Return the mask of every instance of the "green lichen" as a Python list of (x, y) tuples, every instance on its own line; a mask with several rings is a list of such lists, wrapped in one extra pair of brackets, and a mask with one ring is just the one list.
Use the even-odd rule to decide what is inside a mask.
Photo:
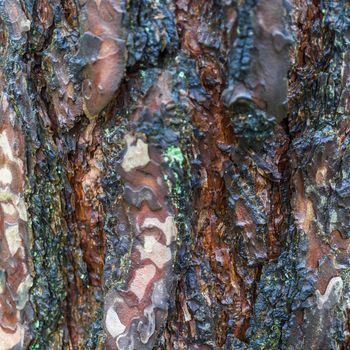
[[(31, 191), (27, 193), (27, 201), (29, 205), (33, 238), (31, 251), (34, 273), (33, 286), (30, 291), (30, 300), (36, 313), (32, 323), (34, 338), (30, 346), (31, 349), (43, 349), (47, 346), (56, 346), (60, 338), (59, 334), (61, 329), (60, 325), (64, 319), (64, 305), (67, 293), (63, 268), (67, 265), (65, 258), (66, 234), (63, 221), (61, 194), (64, 179), (59, 174), (57, 170), (61, 167), (59, 157), (55, 149), (50, 143), (48, 135), (45, 130), (38, 128), (39, 136), (42, 143), (41, 148), (44, 158), (36, 168), (29, 175), (28, 179)], [(32, 157), (36, 160), (34, 151)]]
[(184, 156), (180, 148), (176, 146), (169, 146), (171, 147), (167, 148), (166, 153), (167, 162), (169, 163), (170, 167), (174, 165), (176, 161), (181, 167), (184, 161)]

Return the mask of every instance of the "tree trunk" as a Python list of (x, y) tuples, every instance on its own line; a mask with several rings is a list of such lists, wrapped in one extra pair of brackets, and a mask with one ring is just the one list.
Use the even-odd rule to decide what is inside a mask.
[(190, 349), (350, 349), (350, 149), (349, 86), (350, 4), (339, 0), (0, 0), (0, 350), (14, 349)]

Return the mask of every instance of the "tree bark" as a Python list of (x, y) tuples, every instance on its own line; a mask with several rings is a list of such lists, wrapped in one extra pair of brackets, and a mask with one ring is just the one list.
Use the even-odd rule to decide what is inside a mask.
[(302, 0), (0, 0), (0, 350), (15, 349), (138, 349), (269, 349), (350, 349), (350, 197), (349, 80), (350, 6), (346, 1)]

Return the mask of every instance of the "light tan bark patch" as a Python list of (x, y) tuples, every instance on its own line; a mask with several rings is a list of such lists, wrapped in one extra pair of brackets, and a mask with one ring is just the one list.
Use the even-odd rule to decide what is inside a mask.
[(150, 162), (150, 159), (148, 151), (148, 145), (142, 140), (138, 138), (134, 145), (135, 139), (132, 135), (126, 135), (125, 139), (127, 144), (127, 151), (122, 162), (122, 167), (124, 171), (128, 172), (138, 167), (142, 167), (146, 165)]

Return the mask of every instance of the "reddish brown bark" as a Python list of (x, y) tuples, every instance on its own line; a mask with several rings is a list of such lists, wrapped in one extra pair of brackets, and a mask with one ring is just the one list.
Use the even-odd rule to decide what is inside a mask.
[(349, 5), (342, 1), (294, 0), (125, 0), (42, 0), (34, 1), (0, 0), (0, 246), (0, 349), (347, 349), (349, 345), (349, 142)]

